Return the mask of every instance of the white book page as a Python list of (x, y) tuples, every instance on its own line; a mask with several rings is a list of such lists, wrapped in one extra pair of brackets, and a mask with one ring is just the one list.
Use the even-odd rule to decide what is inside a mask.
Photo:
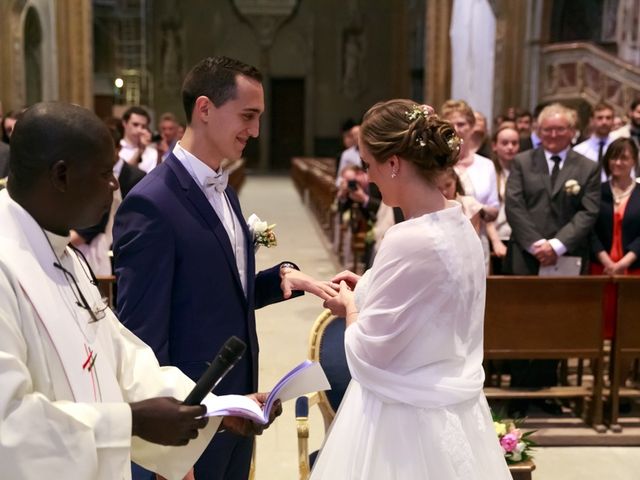
[(576, 276), (580, 274), (581, 266), (581, 258), (574, 256), (560, 256), (557, 260), (556, 264), (551, 266), (540, 266), (538, 276)]

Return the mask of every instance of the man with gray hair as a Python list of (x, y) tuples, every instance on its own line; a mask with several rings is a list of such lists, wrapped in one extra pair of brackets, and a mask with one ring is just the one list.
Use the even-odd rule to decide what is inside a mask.
[[(589, 255), (588, 237), (599, 211), (600, 195), (600, 174), (599, 165), (571, 149), (571, 141), (575, 133), (576, 113), (560, 104), (554, 103), (544, 108), (538, 116), (538, 134), (541, 140), (540, 147), (520, 153), (515, 157), (506, 187), (505, 204), (507, 219), (512, 229), (506, 260), (506, 271), (516, 275), (537, 275), (541, 267), (553, 267), (562, 256), (581, 257), (581, 272), (586, 272)], [(532, 361), (522, 368), (512, 366), (512, 387), (538, 387), (556, 385), (556, 360)]]

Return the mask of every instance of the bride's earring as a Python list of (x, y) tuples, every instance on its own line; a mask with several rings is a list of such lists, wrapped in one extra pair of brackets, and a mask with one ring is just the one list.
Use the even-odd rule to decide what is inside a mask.
[(395, 169), (393, 169), (391, 174), (391, 178), (393, 179), (396, 178), (397, 174), (397, 170)]

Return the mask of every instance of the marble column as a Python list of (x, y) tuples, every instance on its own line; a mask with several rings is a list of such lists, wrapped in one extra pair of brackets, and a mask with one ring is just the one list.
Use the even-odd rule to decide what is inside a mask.
[(93, 109), (93, 51), (92, 18), (92, 2), (88, 1), (64, 0), (57, 0), (56, 5), (57, 24), (64, 27), (57, 30), (58, 51), (59, 91), (59, 97), (61, 101), (71, 102)]

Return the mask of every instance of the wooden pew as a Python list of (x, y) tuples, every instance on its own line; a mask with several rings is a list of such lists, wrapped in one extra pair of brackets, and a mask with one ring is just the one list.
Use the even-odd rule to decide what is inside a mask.
[(559, 386), (537, 389), (522, 389), (491, 387), (484, 388), (488, 398), (526, 399), (539, 398), (590, 398), (590, 410), (586, 419), (598, 432), (605, 432), (602, 422), (603, 354), (602, 302), (604, 286), (609, 277), (591, 276), (573, 277), (495, 276), (487, 278), (487, 289), (484, 340), (485, 359), (563, 359), (578, 358), (591, 359), (594, 376), (593, 389), (582, 386)]
[(245, 165), (245, 159), (240, 158), (232, 161), (228, 160), (224, 160), (222, 163), (222, 167), (229, 173), (229, 184), (238, 194), (242, 187), (246, 178)]
[(619, 402), (621, 397), (640, 397), (640, 388), (627, 388), (624, 383), (631, 361), (640, 358), (640, 277), (634, 276), (616, 276), (613, 281), (617, 284), (617, 319), (615, 332), (611, 350), (611, 374), (610, 397), (607, 422), (613, 431), (620, 432), (622, 429), (618, 422)]

